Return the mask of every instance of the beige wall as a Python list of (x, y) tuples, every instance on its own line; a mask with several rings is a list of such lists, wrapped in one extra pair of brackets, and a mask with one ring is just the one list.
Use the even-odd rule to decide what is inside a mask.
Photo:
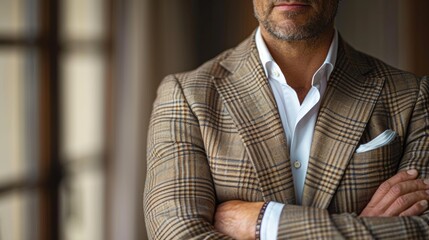
[(356, 48), (380, 59), (398, 68), (410, 71), (419, 75), (429, 74), (429, 31), (427, 31), (427, 25), (429, 22), (429, 16), (427, 12), (429, 9), (429, 1), (425, 0), (414, 0), (410, 1), (402, 0), (342, 0), (336, 21), (336, 25), (344, 38)]

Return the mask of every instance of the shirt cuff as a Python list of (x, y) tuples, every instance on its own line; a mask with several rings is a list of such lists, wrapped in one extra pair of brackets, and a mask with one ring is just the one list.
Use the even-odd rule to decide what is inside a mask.
[(280, 203), (274, 202), (269, 202), (265, 210), (264, 215), (262, 219), (260, 230), (260, 239), (263, 240), (275, 240), (277, 239), (278, 227), (282, 210), (285, 205)]

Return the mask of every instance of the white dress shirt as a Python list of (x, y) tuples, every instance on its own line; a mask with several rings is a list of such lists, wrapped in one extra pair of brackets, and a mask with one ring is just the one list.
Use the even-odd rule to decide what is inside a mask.
[[(276, 101), (290, 152), (291, 163), (296, 199), (297, 204), (301, 204), (303, 190), (307, 169), (315, 124), (323, 95), (326, 89), (327, 83), (334, 68), (337, 55), (338, 43), (338, 34), (336, 30), (328, 53), (324, 62), (314, 74), (312, 80), (312, 86), (301, 105), (296, 93), (293, 88), (289, 86), (280, 68), (272, 57), (263, 39), (259, 27), (255, 37), (257, 47), (263, 68), (268, 79)], [(261, 225), (261, 239), (276, 239), (280, 215), (284, 204), (274, 202), (270, 202), (267, 207)]]

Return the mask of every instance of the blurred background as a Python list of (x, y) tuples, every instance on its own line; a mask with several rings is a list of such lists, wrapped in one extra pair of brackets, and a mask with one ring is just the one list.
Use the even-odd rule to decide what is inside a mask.
[[(234, 46), (251, 34), (257, 25), (253, 15), (252, 0), (0, 0), (0, 240), (53, 239), (79, 240), (124, 239), (146, 239), (142, 207), (142, 196), (145, 177), (145, 152), (147, 125), (158, 84), (166, 74), (192, 69), (226, 49)], [(428, 0), (342, 0), (336, 25), (344, 38), (357, 48), (378, 57), (392, 65), (422, 75), (429, 74), (429, 34), (427, 30), (429, 5)]]

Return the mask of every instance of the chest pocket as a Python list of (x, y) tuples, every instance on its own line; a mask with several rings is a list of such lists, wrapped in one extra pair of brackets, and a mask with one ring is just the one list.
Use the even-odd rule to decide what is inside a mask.
[(359, 214), (365, 207), (375, 192), (382, 183), (397, 172), (402, 155), (402, 148), (399, 137), (398, 137), (389, 144), (366, 152), (359, 153), (355, 153), (351, 160), (339, 187), (335, 196), (328, 209), (331, 213), (354, 212)]

